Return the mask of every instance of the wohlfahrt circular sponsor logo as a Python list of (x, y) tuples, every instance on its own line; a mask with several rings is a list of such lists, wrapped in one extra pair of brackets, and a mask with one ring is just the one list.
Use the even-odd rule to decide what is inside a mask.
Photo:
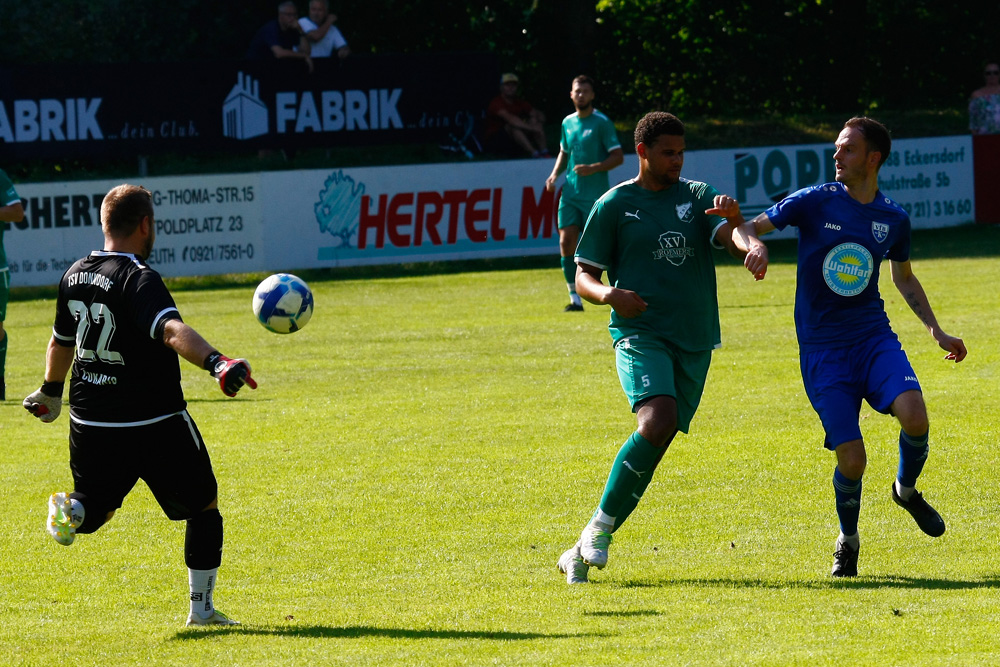
[(822, 269), (824, 280), (831, 290), (842, 296), (854, 296), (862, 292), (868, 285), (874, 270), (874, 265), (872, 256), (864, 246), (854, 243), (844, 243), (835, 247), (829, 252), (824, 260)]

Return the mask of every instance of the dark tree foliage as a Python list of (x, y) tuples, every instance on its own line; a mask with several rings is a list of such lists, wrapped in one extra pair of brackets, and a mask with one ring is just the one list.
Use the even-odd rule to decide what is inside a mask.
[[(944, 3), (926, 0), (507, 0), (491, 2), (460, 0), (376, 0), (347, 3), (334, 0), (331, 8), (356, 54), (485, 51), (497, 54), (502, 71), (517, 71), (526, 97), (548, 112), (551, 122), (572, 110), (568, 97), (571, 77), (586, 72), (598, 81), (598, 105), (616, 118), (633, 118), (650, 109), (722, 116), (769, 113), (858, 112), (886, 109), (962, 107), (972, 89), (982, 85), (981, 64), (1000, 58), (1000, 3)], [(237, 3), (208, 0), (52, 0), (44, 3), (0, 0), (0, 68), (26, 63), (135, 62), (140, 77), (142, 63), (241, 59), (256, 29), (277, 15), (277, 0), (249, 0)], [(297, 1), (301, 12), (307, 11), (306, 0)]]
[(77, 62), (118, 63), (175, 62), (236, 59), (242, 58), (255, 31), (268, 20), (277, 17), (277, 1), (253, 0), (223, 3), (215, 0), (50, 0), (44, 3), (25, 0), (0, 0), (0, 64)]
[(628, 114), (644, 108), (670, 109), (686, 113), (725, 115), (768, 113), (861, 112), (885, 108), (938, 108), (964, 105), (972, 89), (982, 85), (981, 68), (984, 61), (1000, 57), (996, 27), (1000, 22), (1000, 3), (940, 3), (927, 0), (788, 0), (711, 2), (704, 0), (601, 0), (597, 4), (601, 28), (596, 47), (599, 77), (618, 91), (616, 113)]

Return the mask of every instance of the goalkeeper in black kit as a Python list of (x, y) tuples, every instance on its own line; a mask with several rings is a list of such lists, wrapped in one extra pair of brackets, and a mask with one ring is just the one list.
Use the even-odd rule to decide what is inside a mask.
[(187, 625), (232, 625), (236, 622), (214, 608), (213, 595), (223, 544), (223, 520), (218, 508), (217, 483), (205, 443), (187, 410), (181, 387), (178, 355), (210, 372), (227, 396), (234, 396), (245, 384), (256, 389), (247, 360), (224, 357), (182, 319), (160, 275), (146, 264), (155, 240), (155, 224), (151, 192), (139, 186), (119, 185), (106, 194), (100, 210), (105, 247), (72, 264), (60, 281), (53, 333), (47, 349), (45, 375), (42, 387), (24, 400), (23, 407), (46, 424), (60, 416), (65, 376), (72, 366), (69, 397), (70, 463), (75, 486), (73, 492), (53, 494), (49, 500), (47, 530), (58, 543), (69, 546), (78, 534), (93, 533), (110, 520), (137, 481), (142, 478), (169, 519), (186, 521), (185, 560), (189, 570), (190, 608)]

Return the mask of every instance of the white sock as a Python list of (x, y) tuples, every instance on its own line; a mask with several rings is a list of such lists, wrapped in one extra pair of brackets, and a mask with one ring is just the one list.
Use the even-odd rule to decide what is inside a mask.
[(190, 608), (191, 614), (197, 614), (202, 618), (208, 618), (214, 613), (213, 592), (217, 575), (217, 568), (209, 570), (197, 570), (189, 568)]
[(569, 295), (570, 295), (571, 303), (575, 305), (582, 305), (581, 299), (579, 295), (574, 291), (576, 286), (569, 286), (570, 290)]
[(901, 485), (898, 479), (894, 482), (897, 495), (904, 501), (909, 501), (915, 491), (915, 487), (905, 487)]
[(608, 515), (598, 508), (589, 523), (588, 526), (596, 528), (609, 533), (614, 527), (615, 523), (615, 517)]
[(855, 533), (854, 535), (850, 536), (846, 536), (841, 532), (838, 538), (838, 543), (846, 544), (852, 548), (852, 549), (857, 550), (860, 544), (859, 533)]

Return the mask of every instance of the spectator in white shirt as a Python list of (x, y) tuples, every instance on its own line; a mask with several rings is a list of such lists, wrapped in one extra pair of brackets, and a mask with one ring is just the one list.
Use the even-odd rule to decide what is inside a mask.
[(310, 0), (309, 5), (309, 16), (300, 18), (299, 24), (309, 41), (311, 49), (311, 57), (315, 58), (332, 56), (334, 51), (340, 59), (346, 58), (350, 53), (350, 49), (346, 41), (337, 27), (333, 25), (337, 19), (336, 15), (330, 13), (328, 0)]

